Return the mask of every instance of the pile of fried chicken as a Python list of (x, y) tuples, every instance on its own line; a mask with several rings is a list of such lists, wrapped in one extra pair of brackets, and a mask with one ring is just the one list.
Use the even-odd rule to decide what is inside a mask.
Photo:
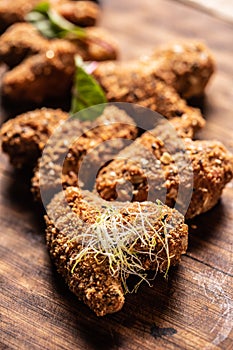
[[(103, 28), (94, 27), (100, 15), (98, 4), (89, 1), (49, 0), (50, 6), (68, 21), (85, 28), (87, 34), (84, 40), (54, 39), (45, 38), (33, 25), (25, 21), (25, 16), (41, 1), (1, 0), (0, 5), (0, 21), (2, 34), (0, 38), (0, 61), (9, 67), (2, 80), (2, 96), (13, 103), (30, 102), (43, 104), (50, 98), (62, 99), (71, 92), (75, 71), (75, 55), (79, 54), (86, 61), (98, 61), (92, 74), (105, 93), (108, 102), (125, 102), (139, 105), (159, 113), (167, 119), (173, 132), (162, 123), (158, 124), (151, 122), (150, 129), (144, 132), (137, 126), (141, 122), (134, 116), (110, 103), (95, 121), (81, 121), (73, 118), (65, 111), (43, 107), (17, 116), (3, 124), (0, 131), (3, 152), (7, 153), (13, 166), (20, 169), (33, 168), (32, 191), (36, 201), (41, 201), (41, 192), (46, 194), (47, 213), (45, 217), (47, 227), (46, 236), (51, 257), (72, 291), (99, 316), (118, 311), (124, 306), (125, 292), (122, 283), (122, 271), (116, 269), (113, 274), (105, 251), (97, 256), (89, 250), (80, 261), (76, 259), (85, 247), (80, 243), (87, 226), (92, 236), (96, 235), (96, 223), (104, 214), (108, 203), (114, 206), (114, 215), (108, 219), (118, 224), (123, 222), (125, 229), (133, 226), (142, 211), (148, 219), (144, 229), (154, 243), (149, 252), (157, 259), (150, 258), (142, 236), (137, 238), (131, 247), (144, 271), (152, 270), (164, 272), (172, 265), (177, 264), (187, 249), (188, 226), (184, 221), (210, 210), (217, 203), (225, 186), (233, 178), (233, 157), (219, 141), (194, 140), (196, 132), (206, 125), (200, 109), (189, 106), (186, 99), (202, 95), (215, 67), (212, 55), (204, 44), (196, 41), (176, 42), (157, 49), (150, 56), (129, 62), (114, 61), (118, 55), (117, 44)], [(185, 211), (186, 196), (179, 197), (179, 207), (182, 214), (175, 208), (181, 184), (186, 189), (192, 190), (189, 204)], [(186, 164), (181, 157), (184, 152), (188, 157), (192, 171), (192, 189)], [(78, 174), (86, 156), (88, 161), (81, 181)], [(156, 199), (165, 191), (164, 203), (156, 204)], [(181, 177), (177, 168), (177, 161), (183, 170)], [(177, 138), (183, 142), (184, 150), (177, 143)], [(85, 190), (85, 183), (91, 184), (91, 190)], [(129, 186), (132, 194), (129, 199)]]

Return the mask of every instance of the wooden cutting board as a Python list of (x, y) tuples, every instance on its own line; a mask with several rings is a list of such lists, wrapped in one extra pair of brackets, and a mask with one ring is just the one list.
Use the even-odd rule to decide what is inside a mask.
[[(117, 349), (126, 350), (161, 349), (228, 350), (233, 349), (232, 317), (233, 313), (232, 288), (233, 256), (233, 182), (228, 185), (218, 205), (211, 211), (191, 222), (189, 248), (179, 267), (172, 269), (167, 281), (161, 276), (156, 279), (153, 289), (143, 285), (137, 294), (127, 296), (125, 306), (119, 313), (101, 318), (97, 317), (70, 292), (56, 273), (48, 255), (44, 240), (44, 226), (41, 212), (33, 203), (26, 174), (18, 174), (11, 168), (5, 156), (0, 153), (0, 285), (1, 289), (0, 298), (0, 349), (40, 350), (44, 349), (89, 350), (104, 350)], [(233, 151), (233, 83), (232, 46), (233, 28), (230, 24), (174, 1), (162, 0), (102, 0), (103, 10), (102, 25), (110, 30), (119, 43), (124, 60), (148, 53), (159, 44), (166, 43), (178, 38), (199, 38), (204, 40), (215, 54), (218, 69), (208, 88), (206, 97), (201, 106), (207, 121), (207, 127), (199, 134), (199, 138), (218, 139)], [(2, 121), (8, 115), (2, 110)]]

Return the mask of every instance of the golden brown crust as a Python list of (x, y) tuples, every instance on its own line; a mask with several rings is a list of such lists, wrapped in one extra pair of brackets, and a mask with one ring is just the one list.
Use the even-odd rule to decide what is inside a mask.
[(4, 123), (1, 129), (2, 150), (9, 155), (11, 163), (18, 168), (25, 166), (32, 166), (36, 162), (49, 138), (59, 124), (68, 118), (69, 114), (58, 109), (52, 109), (42, 108), (20, 115), (15, 118)]
[[(87, 38), (83, 40), (73, 41), (58, 39), (49, 40), (45, 39), (29, 24), (16, 24), (13, 28), (8, 30), (0, 40), (3, 44), (0, 50), (0, 55), (1, 59), (11, 66), (13, 66), (23, 60), (20, 64), (4, 75), (2, 83), (2, 92), (5, 98), (14, 101), (29, 101), (39, 103), (50, 98), (57, 98), (67, 96), (71, 90), (75, 69), (74, 57), (77, 53), (85, 59), (92, 60), (102, 60), (115, 59), (117, 55), (117, 49), (115, 44), (108, 34), (104, 31), (98, 28), (87, 28)], [(31, 55), (31, 57), (24, 59), (26, 57)]]
[(108, 60), (113, 60), (117, 58), (118, 52), (118, 48), (116, 43), (108, 32), (101, 28), (94, 27), (86, 28), (86, 37), (82, 39), (78, 40), (54, 39), (48, 39), (42, 36), (32, 24), (28, 23), (17, 23), (8, 28), (7, 30), (0, 38), (0, 61), (1, 61), (12, 67), (16, 66), (27, 57), (32, 55), (45, 53), (49, 50), (54, 50), (59, 44), (60, 48), (64, 45), (72, 47), (72, 55), (78, 54), (85, 60), (101, 61)]
[[(138, 201), (144, 201), (148, 199), (148, 194), (156, 199), (164, 195), (164, 190), (166, 190), (166, 204), (173, 207), (176, 202), (180, 183), (180, 175), (182, 178), (182, 186), (187, 189), (192, 186), (188, 164), (188, 159), (190, 158), (193, 176), (193, 191), (191, 201), (188, 210), (186, 214), (186, 218), (190, 218), (205, 212), (213, 207), (218, 201), (225, 186), (233, 177), (233, 157), (224, 147), (221, 143), (214, 141), (193, 141), (188, 139), (184, 139), (184, 149), (182, 149), (182, 141), (177, 140), (168, 129), (162, 127), (153, 130), (144, 134), (128, 147), (119, 153), (118, 158), (114, 160), (100, 171), (96, 181), (96, 187), (102, 198), (109, 200), (113, 200), (120, 197), (123, 200), (128, 199), (129, 193), (133, 195), (133, 200)], [(181, 198), (181, 207), (188, 204), (185, 197)], [(184, 151), (188, 157), (181, 158)]]
[[(51, 7), (68, 20), (78, 25), (83, 26), (90, 26), (95, 25), (98, 18), (100, 14), (99, 6), (91, 1), (81, 1), (57, 0), (50, 0)], [(0, 32), (4, 30), (9, 26), (17, 22), (24, 22), (26, 14), (33, 10), (34, 7), (42, 1), (40, 0), (0, 0)]]
[(218, 201), (226, 184), (233, 178), (233, 155), (225, 148), (221, 142), (215, 141), (199, 141), (191, 142), (190, 140), (186, 140), (186, 147), (188, 156), (191, 158), (194, 177), (194, 186), (192, 200), (188, 209), (186, 216), (190, 218), (210, 210)]
[(199, 110), (188, 106), (185, 100), (181, 99), (180, 97), (172, 87), (167, 85), (156, 77), (153, 67), (146, 65), (141, 65), (137, 63), (132, 65), (129, 63), (120, 63), (109, 62), (99, 64), (97, 68), (94, 72), (94, 76), (103, 88), (106, 94), (108, 101), (134, 103), (157, 112), (168, 119), (186, 116), (196, 120), (196, 127), (200, 122), (200, 127), (202, 127), (203, 119)]
[(0, 3), (0, 32), (4, 30), (9, 26), (16, 22), (24, 22), (24, 18), (26, 14), (32, 10), (40, 1), (41, 0), (13, 0), (15, 1), (7, 0), (1, 0)]
[[(185, 98), (202, 95), (207, 84), (211, 76), (215, 70), (215, 62), (211, 53), (207, 47), (201, 42), (193, 40), (175, 42), (158, 48), (152, 55), (157, 65), (155, 68), (157, 76), (169, 85), (173, 86), (178, 93)], [(146, 64), (148, 59), (143, 59)]]
[(0, 60), (6, 64), (11, 67), (18, 65), (22, 60), (28, 56), (42, 52), (47, 51), (50, 45), (48, 40), (41, 36), (35, 27), (28, 23), (16, 23), (7, 29), (5, 33), (0, 37)]
[(3, 83), (2, 91), (4, 96), (14, 101), (31, 101), (36, 103), (40, 103), (47, 98), (57, 98), (66, 96), (71, 89), (75, 70), (74, 57), (76, 50), (75, 46), (67, 41), (63, 40), (54, 40), (51, 44), (50, 49), (43, 53), (32, 56), (26, 59), (19, 65), (4, 75), (2, 85)]
[[(80, 251), (81, 247), (75, 238), (81, 234), (87, 229), (86, 225), (95, 222), (95, 218), (100, 212), (104, 210), (101, 205), (102, 201), (93, 196), (90, 192), (81, 194), (77, 188), (69, 187), (65, 193), (66, 199), (70, 207), (65, 204), (62, 192), (56, 195), (48, 207), (48, 212), (52, 213), (53, 219), (46, 217), (46, 222), (47, 228), (46, 232), (47, 242), (50, 254), (56, 265), (59, 273), (62, 275), (71, 290), (99, 316), (119, 311), (122, 307), (124, 303), (124, 294), (119, 273), (114, 276), (111, 274), (107, 258), (103, 259), (101, 263), (97, 264), (93, 254), (89, 253), (78, 263), (72, 272), (73, 267), (75, 262), (75, 258)], [(176, 211), (165, 206), (161, 206), (165, 218), (173, 227), (170, 231), (168, 237), (169, 256), (171, 257), (171, 264), (179, 263), (181, 255), (187, 250), (187, 225), (185, 225), (183, 216)], [(154, 245), (154, 252), (158, 254), (158, 260), (152, 263), (148, 257), (144, 253), (140, 258), (145, 269), (166, 270), (168, 262), (165, 257), (166, 255), (159, 239)], [(140, 207), (148, 213), (154, 213), (157, 207), (155, 203), (146, 202), (142, 204), (134, 203), (126, 203), (121, 210), (121, 215), (125, 216), (126, 220), (134, 220), (134, 213), (138, 212)], [(158, 231), (161, 224), (157, 217), (151, 214), (151, 225)], [(73, 215), (69, 212), (72, 208)], [(129, 211), (133, 215), (128, 215)], [(152, 230), (149, 234), (153, 234)]]
[[(46, 109), (36, 110), (32, 112), (28, 112), (13, 119), (4, 124), (0, 130), (3, 151), (9, 155), (11, 163), (18, 168), (26, 166), (30, 167), (34, 166), (51, 134), (52, 134), (60, 122), (68, 118), (68, 114), (59, 110)], [(200, 118), (201, 119), (197, 122), (195, 114), (193, 118), (185, 115), (181, 117), (174, 118), (170, 121), (174, 126), (180, 137), (193, 137), (196, 131), (199, 127), (204, 125), (204, 119)], [(99, 161), (100, 157), (103, 157), (102, 165), (104, 165), (105, 160), (110, 159), (110, 154), (116, 154), (116, 151), (122, 149), (125, 143), (119, 140), (111, 143), (110, 147), (105, 145), (105, 148), (99, 146), (96, 151), (92, 150), (90, 157), (95, 160), (96, 165)], [(73, 133), (73, 131), (67, 123), (67, 128), (64, 132), (64, 142), (68, 136), (69, 139)], [(59, 150), (59, 143), (63, 144), (63, 140), (57, 140), (57, 145)], [(46, 125), (49, 131), (44, 131), (44, 126)], [(79, 126), (75, 126), (76, 129)]]
[(99, 18), (100, 14), (100, 10), (99, 6), (95, 3), (91, 1), (69, 1), (65, 0), (65, 1), (54, 2), (53, 7), (58, 13), (69, 21), (77, 25), (86, 27), (89, 26), (94, 26)]
[[(144, 107), (146, 102), (150, 108), (149, 102), (157, 104), (155, 100), (150, 101), (153, 92), (149, 94), (150, 88), (144, 94), (140, 87), (140, 78), (149, 75), (155, 78), (155, 86), (157, 78), (172, 87), (185, 98), (189, 98), (194, 96), (203, 94), (206, 86), (215, 69), (215, 64), (212, 56), (207, 47), (200, 42), (190, 40), (189, 42), (175, 42), (163, 47), (157, 49), (152, 56), (142, 57), (139, 61), (125, 62), (111, 62), (99, 64), (94, 74), (99, 80), (105, 88), (109, 95), (108, 96), (109, 99), (119, 98), (135, 100), (145, 100)], [(133, 78), (136, 85), (134, 93), (130, 87), (133, 82)], [(117, 90), (118, 94), (112, 92), (109, 87), (112, 83), (114, 86), (114, 91)], [(149, 85), (153, 88), (152, 81), (148, 80)], [(144, 84), (142, 80), (141, 85)]]
[[(52, 198), (53, 194), (60, 190), (62, 185), (65, 187), (70, 186), (85, 186), (85, 188), (93, 187), (96, 174), (100, 167), (113, 158), (113, 154), (117, 154), (125, 145), (124, 140), (132, 140), (136, 138), (137, 134), (137, 128), (131, 118), (123, 111), (113, 106), (106, 107), (101, 116), (91, 123), (81, 123), (76, 119), (71, 119), (62, 126), (61, 132), (55, 133), (46, 146), (46, 152), (39, 161), (40, 168), (37, 167), (32, 182), (32, 191), (36, 200), (40, 200), (40, 194), (41, 188), (47, 199)], [(80, 166), (82, 166), (83, 172), (79, 175)], [(108, 144), (109, 140), (114, 140)]]

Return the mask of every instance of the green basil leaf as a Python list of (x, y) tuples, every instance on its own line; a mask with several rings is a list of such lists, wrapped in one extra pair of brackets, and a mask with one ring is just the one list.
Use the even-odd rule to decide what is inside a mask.
[[(107, 102), (105, 94), (103, 90), (94, 77), (87, 73), (85, 69), (85, 65), (84, 65), (82, 60), (79, 56), (76, 60), (76, 70), (73, 91), (70, 114), (74, 114), (81, 111), (77, 117), (82, 120), (93, 120), (97, 118), (102, 112), (104, 107), (103, 106), (96, 106), (96, 105), (103, 104)], [(82, 110), (95, 105), (95, 108), (88, 109), (87, 111), (82, 111)]]
[(50, 5), (48, 1), (43, 1), (41, 2), (37, 5), (35, 7), (33, 11), (43, 13), (41, 14), (45, 14), (49, 11)]
[(48, 38), (62, 38), (71, 37), (75, 39), (82, 39), (86, 37), (86, 31), (82, 28), (73, 24), (60, 15), (55, 11), (50, 8), (50, 4), (47, 2), (42, 2), (36, 6), (33, 11), (26, 15), (25, 19), (36, 27), (40, 32), (44, 36)]

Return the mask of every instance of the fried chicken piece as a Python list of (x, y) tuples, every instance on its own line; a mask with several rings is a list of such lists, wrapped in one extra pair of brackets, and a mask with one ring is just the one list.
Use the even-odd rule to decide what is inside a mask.
[[(77, 25), (84, 26), (91, 26), (95, 25), (98, 18), (100, 14), (99, 6), (91, 1), (80, 1), (58, 0), (50, 0), (51, 8), (58, 12), (62, 16), (73, 23)], [(12, 1), (8, 0), (0, 0), (0, 32), (4, 31), (8, 27), (13, 24), (17, 22), (25, 22), (25, 16), (31, 11), (42, 1), (40, 0), (16, 0)]]
[[(3, 151), (8, 154), (11, 163), (17, 168), (28, 167), (33, 167), (40, 156), (45, 145), (52, 134), (60, 123), (69, 117), (68, 113), (57, 110), (44, 108), (42, 109), (38, 109), (32, 112), (28, 112), (18, 116), (4, 123), (0, 131)], [(177, 131), (178, 135), (181, 137), (193, 137), (200, 125), (197, 121), (195, 115), (191, 116), (184, 115), (181, 117), (173, 118), (170, 121)], [(113, 140), (108, 150), (107, 145), (105, 150), (100, 148), (93, 150), (90, 156), (98, 159), (101, 155), (110, 160), (110, 154), (115, 154), (115, 150), (120, 150), (125, 143), (118, 139), (113, 146)], [(62, 127), (65, 128), (63, 137), (71, 138), (73, 131), (69, 122)], [(58, 140), (57, 146), (59, 150), (59, 141), (63, 145), (63, 140)], [(74, 128), (78, 128), (78, 121)], [(51, 151), (51, 158), (53, 155)]]
[[(8, 28), (7, 30), (0, 38), (0, 61), (4, 62), (10, 67), (14, 67), (24, 60), (26, 57), (40, 53), (45, 53), (49, 50), (51, 50), (57, 45), (58, 39), (51, 39), (51, 40), (44, 38), (32, 24), (28, 23), (17, 23)], [(101, 28), (96, 28), (86, 28), (87, 37), (81, 40), (72, 40), (70, 44), (68, 40), (59, 40), (63, 43), (66, 41), (70, 47), (73, 43), (73, 55), (78, 54), (85, 60), (92, 60), (96, 61), (103, 60), (116, 59), (118, 50), (117, 45), (108, 32)]]
[[(207, 47), (199, 42), (191, 41), (187, 43), (174, 43), (156, 50), (153, 56), (145, 57), (139, 61), (130, 63), (134, 66), (138, 66), (143, 67), (148, 64), (153, 70), (155, 76), (165, 82), (166, 84), (174, 87), (178, 93), (187, 98), (203, 94), (206, 85), (214, 71), (214, 61)], [(39, 52), (46, 51), (49, 43), (49, 41), (42, 37), (31, 24), (17, 24), (9, 28), (5, 34), (0, 38), (0, 59), (10, 66), (18, 64), (26, 55), (30, 55)], [(115, 43), (111, 43), (111, 37), (107, 37), (105, 32), (99, 28), (86, 28), (87, 32), (90, 38), (88, 44), (84, 42), (76, 43), (80, 55), (86, 60), (102, 60), (106, 56), (106, 52), (102, 52), (98, 44), (95, 48), (95, 39), (105, 38), (103, 46), (105, 50), (109, 45), (109, 55), (112, 50), (112, 58), (117, 57), (113, 55), (117, 50)], [(100, 64), (96, 74), (101, 74), (102, 70), (109, 78), (118, 71), (129, 67), (129, 63), (110, 62), (108, 63)], [(110, 55), (106, 57), (110, 60)]]
[[(4, 96), (16, 101), (21, 100), (25, 100), (37, 102), (42, 102), (45, 98), (58, 97), (63, 96), (70, 90), (75, 68), (73, 58), (73, 48), (68, 46), (68, 50), (58, 51), (53, 48), (45, 53), (29, 58), (20, 65), (11, 71), (5, 74), (3, 81), (3, 92)], [(103, 88), (106, 94), (108, 101), (119, 102), (126, 102), (138, 104), (156, 111), (169, 119), (176, 117), (186, 116), (196, 121), (196, 128), (204, 126), (204, 121), (199, 110), (188, 106), (184, 100), (180, 98), (173, 88), (168, 86), (163, 82), (154, 77), (153, 72), (148, 68), (136, 71), (125, 68), (125, 70), (116, 71), (114, 76), (107, 76), (102, 68), (101, 72), (97, 69), (94, 74), (95, 77)], [(54, 57), (50, 58), (49, 54), (54, 52)], [(64, 57), (67, 57), (65, 64), (64, 63)], [(61, 49), (62, 47), (61, 41), (59, 41)], [(58, 84), (61, 80), (63, 84)]]
[[(63, 188), (71, 186), (75, 186), (90, 190), (94, 190), (95, 180), (99, 170), (115, 158), (119, 152), (129, 145), (137, 136), (137, 132), (132, 119), (128, 117), (124, 111), (120, 110), (113, 106), (106, 108), (102, 116), (98, 118), (94, 123), (90, 123), (81, 136), (81, 131), (76, 125), (76, 119), (70, 119), (68, 123), (63, 124), (61, 130), (53, 135), (46, 146), (46, 150), (39, 162), (40, 167), (36, 167), (32, 181), (32, 191), (37, 202), (41, 200), (41, 188), (43, 192), (43, 201), (46, 202), (52, 198), (54, 194)], [(176, 127), (178, 137), (187, 137), (187, 121), (179, 117), (179, 124), (175, 119), (175, 123), (171, 120), (170, 131), (173, 132)], [(190, 130), (193, 127), (191, 123)], [(128, 143), (126, 140), (132, 140)], [(151, 166), (153, 169), (153, 160)], [(118, 123), (116, 124), (109, 124), (110, 123)]]
[(4, 75), (2, 83), (2, 91), (3, 95), (15, 101), (31, 101), (37, 103), (41, 103), (43, 100), (51, 98), (58, 98), (66, 96), (71, 89), (73, 81), (73, 77), (75, 70), (74, 56), (76, 51), (75, 46), (67, 41), (58, 39), (52, 41), (51, 44), (50, 49), (44, 53), (38, 54), (25, 59), (22, 63)]
[(32, 25), (28, 23), (16, 23), (7, 29), (5, 33), (0, 37), (0, 60), (6, 64), (10, 67), (13, 67), (19, 64), (23, 59), (27, 57), (38, 53), (45, 52), (49, 49), (50, 45), (50, 41), (45, 38), (39, 34), (38, 30)]
[[(55, 193), (62, 189), (62, 184), (64, 187), (71, 186), (84, 186), (88, 188), (94, 185), (95, 176), (101, 165), (105, 165), (106, 162), (112, 159), (114, 155), (124, 148), (126, 144), (125, 140), (134, 140), (137, 135), (137, 128), (131, 118), (123, 111), (114, 106), (107, 106), (104, 110), (101, 116), (97, 118), (94, 122), (86, 124), (81, 129), (78, 119), (72, 118), (63, 124), (59, 130), (53, 134), (46, 146), (32, 181), (32, 191), (36, 200), (41, 200), (40, 192), (43, 191), (43, 200), (49, 201)], [(82, 164), (82, 170), (80, 175), (79, 171)], [(83, 165), (83, 159), (87, 162)], [(112, 140), (110, 143), (106, 142)]]
[[(207, 47), (202, 42), (191, 40), (184, 42), (177, 42), (164, 46), (160, 47), (153, 53), (152, 57), (144, 58), (144, 64), (154, 64), (154, 69), (156, 76), (164, 81), (169, 85), (173, 86), (178, 93), (184, 98), (189, 98), (202, 95), (207, 84), (211, 76), (215, 70), (215, 62), (211, 53)], [(153, 63), (150, 63), (153, 57)]]
[[(27, 112), (12, 119), (3, 124), (0, 130), (0, 133), (3, 151), (8, 154), (10, 161), (16, 168), (29, 167), (33, 167), (37, 161), (50, 137), (61, 123), (70, 117), (69, 113), (64, 112), (59, 109), (55, 110), (53, 109), (43, 108), (28, 112)], [(79, 128), (82, 135), (86, 131), (84, 130), (93, 128), (100, 119), (99, 117), (95, 123), (85, 122), (81, 122), (77, 119), (72, 119), (72, 125), (70, 122), (63, 125), (62, 130), (64, 130), (63, 139), (58, 138), (56, 146), (59, 154), (59, 142), (61, 142), (61, 147), (68, 142), (68, 144), (72, 144), (72, 135), (74, 135), (74, 130), (78, 132)], [(132, 124), (134, 122), (127, 116), (124, 121)], [(114, 119), (114, 113), (111, 115), (112, 121), (118, 119), (119, 122), (119, 116)], [(122, 135), (126, 131), (122, 130)]]
[(58, 12), (58, 13), (69, 21), (79, 26), (83, 26), (85, 27), (92, 26), (96, 25), (96, 23), (100, 15), (100, 10), (99, 6), (95, 3), (91, 1), (69, 1), (67, 0), (63, 1), (59, 1), (55, 0), (53, 5), (53, 0), (52, 2), (52, 6), (54, 10)]
[(104, 90), (108, 101), (115, 102), (124, 102), (133, 103), (148, 108), (161, 114), (165, 117), (169, 119), (176, 117), (180, 117), (184, 115), (191, 116), (195, 115), (197, 120), (203, 121), (199, 110), (188, 106), (184, 100), (180, 98), (180, 97), (173, 88), (167, 85), (156, 77), (153, 67), (146, 65), (141, 65), (136, 62), (133, 66), (129, 63), (119, 63), (109, 62), (99, 64), (93, 74)]
[[(157, 49), (152, 56), (142, 58), (138, 61), (126, 62), (116, 62), (100, 63), (94, 73), (94, 75), (105, 89), (110, 100), (130, 100), (130, 102), (145, 101), (144, 106), (150, 105), (157, 104), (157, 101), (152, 99), (153, 95), (153, 89), (157, 79), (164, 81), (167, 85), (171, 86), (180, 94), (185, 98), (189, 98), (194, 96), (203, 94), (206, 85), (215, 69), (215, 64), (212, 56), (208, 49), (204, 44), (194, 41), (190, 41), (186, 43), (178, 42)], [(147, 89), (142, 89), (142, 85), (147, 83), (149, 85)], [(135, 90), (132, 90), (133, 83), (135, 86)], [(115, 86), (111, 89), (111, 85)]]
[[(226, 184), (233, 178), (233, 157), (220, 142), (214, 141), (193, 141), (189, 139), (181, 140), (166, 126), (162, 124), (153, 130), (145, 133), (132, 144), (119, 153), (116, 159), (105, 167), (101, 169), (96, 180), (96, 189), (104, 200), (126, 200), (141, 201), (150, 200), (155, 201), (158, 197), (169, 206), (173, 207), (176, 204), (181, 212), (186, 214), (187, 219), (205, 212), (212, 208), (218, 201)], [(190, 194), (190, 203), (187, 203)], [(189, 164), (191, 161), (191, 169)]]
[(3, 124), (0, 135), (1, 137), (3, 151), (9, 155), (10, 161), (17, 169), (26, 166), (32, 167), (41, 155), (43, 149), (49, 138), (61, 122), (69, 118), (69, 114), (59, 109), (52, 109), (42, 108), (22, 114), (13, 119), (10, 120)]
[(41, 1), (39, 0), (16, 0), (12, 1), (8, 0), (1, 0), (0, 3), (0, 32), (4, 31), (7, 27), (15, 23), (16, 22), (24, 22), (25, 15), (29, 12), (33, 10), (33, 8)]
[[(63, 276), (71, 291), (82, 301), (92, 309), (98, 316), (102, 316), (119, 311), (124, 306), (124, 292), (122, 284), (122, 270), (116, 266), (116, 273), (112, 273), (108, 257), (103, 255), (105, 251), (97, 255), (91, 249), (77, 262), (77, 255), (84, 249), (81, 244), (83, 235), (89, 229), (93, 239), (97, 239), (98, 247), (104, 243), (96, 238), (97, 232), (94, 227), (95, 223), (102, 214), (104, 215), (106, 202), (101, 200), (90, 192), (81, 192), (76, 188), (70, 187), (65, 192), (66, 200), (62, 192), (56, 195), (48, 206), (46, 221), (47, 228), (46, 235), (49, 251), (59, 273)], [(114, 215), (117, 220), (124, 220), (125, 231), (128, 225), (132, 228), (135, 223), (140, 224), (137, 214), (146, 213), (149, 224), (145, 224), (145, 231), (137, 224), (137, 237), (134, 245), (129, 240), (125, 244), (130, 246), (129, 253), (140, 252), (137, 257), (145, 271), (150, 269), (164, 271), (171, 265), (177, 264), (187, 248), (187, 227), (184, 223), (184, 218), (180, 213), (163, 205), (158, 205), (148, 202), (143, 203), (126, 203), (110, 216), (109, 220), (114, 221)], [(153, 246), (149, 247), (142, 244), (142, 238), (145, 234), (153, 238)], [(165, 225), (169, 226), (167, 234), (163, 234)], [(151, 251), (151, 256), (145, 253)], [(152, 260), (150, 256), (157, 258)]]

